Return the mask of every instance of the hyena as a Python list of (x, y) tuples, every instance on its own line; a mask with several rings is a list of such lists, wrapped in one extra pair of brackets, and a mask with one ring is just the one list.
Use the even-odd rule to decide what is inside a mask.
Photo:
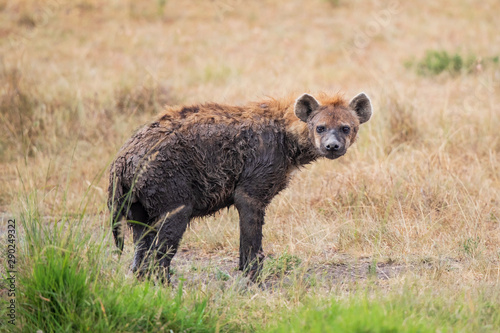
[(304, 94), (297, 98), (272, 99), (235, 106), (211, 103), (186, 106), (170, 107), (155, 120), (138, 130), (123, 146), (111, 166), (108, 205), (113, 215), (113, 233), (117, 247), (123, 250), (123, 236), (120, 220), (127, 219), (132, 230), (135, 249), (132, 271), (141, 276), (145, 273), (151, 256), (160, 278), (169, 280), (169, 267), (181, 239), (191, 219), (213, 214), (223, 208), (234, 205), (239, 214), (240, 238), (239, 269), (245, 271), (253, 280), (257, 277), (263, 263), (262, 230), (266, 208), (274, 197), (287, 186), (293, 171), (320, 158), (335, 159), (343, 156), (356, 139), (360, 125), (370, 119), (372, 112), (371, 100), (361, 92), (349, 102), (339, 95), (318, 94), (316, 98), (309, 94)]

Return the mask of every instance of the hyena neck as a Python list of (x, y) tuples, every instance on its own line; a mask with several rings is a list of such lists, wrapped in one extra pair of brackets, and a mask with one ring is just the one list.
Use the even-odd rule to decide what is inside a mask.
[(307, 124), (299, 120), (295, 116), (288, 121), (287, 126), (288, 150), (289, 158), (294, 166), (299, 167), (311, 163), (320, 157), (310, 139)]
[(297, 148), (295, 155), (293, 156), (294, 164), (299, 167), (305, 165), (312, 163), (320, 157), (317, 153), (312, 144), (307, 144), (309, 145), (298, 145)]

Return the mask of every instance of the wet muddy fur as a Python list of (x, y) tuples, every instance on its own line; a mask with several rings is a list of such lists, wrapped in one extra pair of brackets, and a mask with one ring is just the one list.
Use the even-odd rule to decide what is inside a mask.
[(120, 220), (126, 220), (132, 229), (135, 248), (132, 270), (140, 276), (154, 269), (161, 279), (168, 279), (170, 263), (177, 250), (180, 241), (191, 219), (212, 214), (223, 208), (234, 205), (239, 213), (240, 222), (240, 252), (239, 269), (244, 271), (254, 280), (261, 269), (264, 256), (262, 249), (262, 229), (266, 207), (277, 194), (287, 186), (292, 171), (321, 157), (333, 159), (343, 156), (355, 140), (360, 124), (368, 121), (372, 113), (370, 100), (362, 92), (348, 103), (342, 97), (319, 94), (316, 98), (306, 93), (295, 100), (291, 98), (262, 101), (241, 106), (232, 106), (217, 104), (207, 104), (169, 108), (153, 122), (140, 129), (123, 145), (110, 169), (109, 197), (108, 205), (113, 215), (113, 233), (117, 247), (123, 250), (123, 235)]

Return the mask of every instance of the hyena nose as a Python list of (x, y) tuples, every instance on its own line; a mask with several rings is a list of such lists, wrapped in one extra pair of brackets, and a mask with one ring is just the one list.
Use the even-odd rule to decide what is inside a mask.
[(340, 148), (340, 143), (336, 141), (333, 141), (326, 144), (325, 147), (327, 151), (338, 151)]
[(340, 149), (340, 146), (337, 144), (327, 144), (325, 148), (329, 151), (334, 150), (332, 151), (336, 151)]

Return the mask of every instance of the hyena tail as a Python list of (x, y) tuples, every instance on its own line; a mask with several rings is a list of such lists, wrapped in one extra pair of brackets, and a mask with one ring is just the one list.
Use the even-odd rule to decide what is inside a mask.
[(112, 231), (116, 247), (119, 249), (120, 254), (122, 253), (124, 245), (124, 234), (122, 224), (123, 226), (122, 220), (123, 222), (123, 215), (121, 214), (117, 214), (113, 213)]
[(112, 225), (112, 231), (116, 247), (118, 248), (120, 253), (123, 251), (124, 243), (124, 223), (129, 207), (129, 203), (130, 191), (127, 190), (120, 185), (119, 182), (113, 181), (115, 182), (110, 182), (110, 187), (108, 203), (108, 207), (112, 214), (111, 227)]

